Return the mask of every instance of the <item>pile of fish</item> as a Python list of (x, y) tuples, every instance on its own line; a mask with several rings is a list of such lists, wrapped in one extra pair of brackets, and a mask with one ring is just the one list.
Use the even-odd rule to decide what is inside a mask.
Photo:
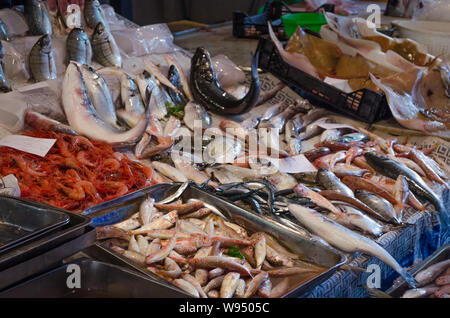
[(419, 284), (419, 288), (407, 290), (402, 296), (402, 298), (421, 298), (425, 297), (432, 298), (450, 298), (450, 259), (448, 259), (443, 261), (436, 263), (424, 269), (416, 274), (415, 277), (416, 280)]
[(321, 38), (306, 34), (300, 27), (289, 40), (285, 49), (279, 42), (269, 24), (269, 31), (272, 39), (285, 62), (321, 80), (328, 77), (346, 80), (352, 91), (365, 88), (377, 91), (382, 91), (386, 94), (391, 111), (396, 120), (404, 127), (446, 137), (450, 137), (450, 94), (449, 90), (450, 76), (450, 67), (448, 62), (428, 54), (424, 48), (414, 41), (407, 39), (393, 39), (368, 26), (367, 20), (361, 18), (345, 17), (326, 12), (327, 25), (322, 26), (320, 33)]
[(281, 297), (290, 291), (300, 281), (304, 281), (323, 272), (325, 268), (302, 260), (302, 256), (290, 252), (271, 236), (262, 232), (251, 233), (242, 227), (223, 218), (221, 212), (214, 207), (196, 199), (191, 199), (184, 203), (180, 199), (172, 203), (155, 203), (154, 199), (148, 198), (141, 203), (139, 211), (126, 220), (114, 225), (97, 228), (97, 238), (101, 240), (108, 239), (105, 243), (113, 250), (144, 266), (150, 271), (165, 279), (194, 297), (211, 298), (248, 298), (253, 296), (266, 297)]

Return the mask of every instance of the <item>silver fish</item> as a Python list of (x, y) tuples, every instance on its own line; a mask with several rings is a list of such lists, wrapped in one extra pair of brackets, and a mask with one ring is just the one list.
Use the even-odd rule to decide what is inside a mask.
[(215, 139), (207, 145), (204, 151), (204, 158), (206, 163), (230, 163), (234, 161), (236, 157), (240, 154), (242, 150), (241, 143), (231, 139), (227, 138), (220, 137)]
[(146, 71), (138, 75), (136, 79), (139, 90), (145, 101), (151, 91), (152, 96), (149, 105), (151, 114), (160, 120), (166, 116), (167, 112), (166, 104), (171, 102), (170, 98), (165, 91), (161, 89), (158, 81), (155, 76)]
[(101, 22), (108, 29), (108, 25), (105, 18), (104, 13), (98, 0), (87, 0), (84, 4), (84, 16), (86, 23), (88, 27), (94, 30), (98, 24), (99, 23)]
[(37, 82), (53, 79), (55, 79), (57, 76), (55, 61), (54, 56), (52, 50), (52, 43), (51, 39), (49, 35), (43, 35), (34, 45), (31, 50), (29, 56), (29, 66), (33, 79)]
[(52, 35), (52, 26), (47, 8), (45, 1), (35, 0), (24, 0), (24, 13), (31, 35)]
[(297, 114), (291, 119), (286, 122), (285, 129), (285, 140), (288, 146), (289, 151), (289, 154), (294, 155), (299, 154), (301, 150), (301, 140), (299, 137), (302, 128), (303, 122), (302, 117), (301, 119), (301, 114)]
[(287, 207), (293, 216), (303, 225), (307, 227), (310, 231), (319, 236), (335, 247), (345, 252), (354, 252), (359, 251), (376, 257), (391, 267), (404, 278), (407, 283), (412, 287), (416, 287), (418, 283), (385, 249), (370, 239), (352, 231), (322, 215), (314, 210), (298, 205), (292, 204)]
[(4, 63), (4, 59), (5, 53), (4, 48), (0, 40), (0, 91), (7, 92), (11, 91), (11, 87), (5, 73), (4, 72), (4, 67), (5, 67)]
[(351, 229), (355, 228), (365, 233), (368, 233), (377, 237), (383, 234), (384, 226), (380, 224), (371, 218), (355, 208), (349, 205), (345, 204), (339, 204), (337, 205), (344, 213), (344, 217), (340, 218), (336, 217), (332, 214), (328, 215), (335, 218), (331, 218), (338, 223), (347, 227)]
[(280, 131), (282, 130), (287, 120), (288, 120), (293, 117), (297, 113), (305, 110), (305, 105), (306, 105), (310, 104), (306, 101), (298, 101), (293, 104), (289, 105), (286, 109), (279, 114), (273, 117), (266, 121), (262, 122), (259, 126), (259, 128), (264, 128), (264, 127), (277, 129)]
[(104, 24), (100, 22), (95, 28), (94, 34), (92, 36), (91, 42), (95, 60), (104, 66), (113, 66), (122, 67), (122, 59), (119, 48), (116, 43), (114, 38), (109, 31), (105, 28)]
[(93, 106), (89, 98), (81, 72), (81, 65), (75, 62), (71, 62), (68, 67), (65, 74), (62, 87), (62, 104), (69, 123), (72, 128), (79, 133), (93, 139), (104, 141), (115, 146), (132, 145), (139, 141), (145, 130), (148, 124), (150, 115), (148, 108), (144, 117), (143, 115), (138, 124), (133, 128), (125, 132), (119, 131), (100, 118)]
[(85, 30), (81, 28), (74, 28), (69, 34), (66, 40), (66, 44), (67, 60), (69, 62), (73, 60), (82, 64), (86, 64), (90, 65), (92, 58), (92, 49), (90, 41), (87, 34)]
[(378, 213), (388, 222), (394, 221), (392, 222), (399, 224), (401, 223), (401, 219), (397, 214), (394, 208), (390, 202), (383, 198), (377, 195), (367, 191), (357, 189), (355, 192), (355, 197)]
[(124, 73), (121, 77), (121, 96), (122, 102), (125, 107), (125, 110), (135, 115), (140, 116), (145, 113), (145, 109), (143, 103), (142, 98), (140, 94), (139, 89), (135, 81), (128, 75)]
[(332, 190), (336, 192), (344, 194), (350, 197), (354, 197), (354, 193), (353, 192), (350, 188), (340, 181), (340, 180), (333, 172), (329, 170), (324, 168), (320, 168), (317, 173), (316, 178), (316, 182), (323, 187), (328, 190)]
[(189, 102), (184, 108), (185, 114), (183, 120), (186, 125), (189, 129), (194, 130), (194, 125), (201, 125), (201, 128), (204, 129), (210, 127), (212, 121), (210, 116), (203, 106), (193, 102)]
[(8, 33), (8, 29), (5, 23), (0, 18), (0, 40), (8, 41), (12, 40), (11, 39)]
[(88, 95), (96, 111), (101, 118), (112, 126), (119, 130), (123, 130), (117, 123), (117, 117), (115, 109), (109, 89), (105, 81), (101, 75), (91, 67), (87, 65), (82, 65), (81, 69), (84, 81)]
[(176, 182), (185, 182), (189, 180), (179, 171), (179, 170), (172, 166), (168, 164), (162, 162), (156, 161), (151, 162), (152, 167), (165, 176)]
[(320, 142), (331, 141), (338, 139), (341, 134), (341, 132), (337, 129), (327, 129), (322, 133), (320, 138)]

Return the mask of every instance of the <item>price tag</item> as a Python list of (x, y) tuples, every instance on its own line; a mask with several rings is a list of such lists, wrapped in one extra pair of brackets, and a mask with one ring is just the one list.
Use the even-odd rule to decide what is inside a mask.
[(29, 153), (44, 157), (52, 147), (56, 141), (56, 139), (38, 138), (20, 135), (10, 135), (3, 137), (0, 141), (0, 146), (5, 146), (9, 147)]

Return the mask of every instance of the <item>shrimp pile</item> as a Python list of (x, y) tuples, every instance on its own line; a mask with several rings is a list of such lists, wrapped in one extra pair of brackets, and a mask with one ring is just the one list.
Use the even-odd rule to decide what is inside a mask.
[(201, 201), (192, 199), (183, 204), (181, 200), (172, 204), (156, 204), (152, 198), (148, 198), (141, 203), (139, 211), (126, 220), (111, 226), (97, 227), (97, 240), (109, 240), (103, 243), (113, 250), (138, 263), (194, 297), (209, 298), (246, 298), (254, 296), (265, 297), (282, 297), (299, 284), (320, 274), (325, 268), (302, 260), (300, 255), (294, 254), (278, 243), (272, 236), (262, 232), (256, 232), (251, 235), (242, 226), (229, 222), (217, 215)]
[(148, 186), (152, 185), (152, 169), (138, 162), (128, 159), (125, 154), (116, 152), (105, 142), (91, 141), (84, 137), (41, 130), (33, 130), (23, 134), (32, 137), (56, 139), (56, 143), (44, 158), (7, 147), (0, 147), (0, 177), (12, 174), (18, 179), (21, 192), (21, 197), (40, 202), (71, 211), (78, 212), (97, 204), (107, 201)]

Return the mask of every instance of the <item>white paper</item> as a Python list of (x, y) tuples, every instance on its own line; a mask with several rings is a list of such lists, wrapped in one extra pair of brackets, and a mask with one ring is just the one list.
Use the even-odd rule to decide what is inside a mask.
[(267, 159), (271, 161), (274, 165), (278, 167), (279, 172), (286, 173), (296, 173), (309, 172), (313, 172), (317, 171), (317, 170), (304, 155), (301, 154), (299, 155), (283, 158), (273, 158), (267, 157)]
[(21, 193), (17, 178), (14, 175), (10, 174), (0, 179), (0, 195), (14, 197), (20, 197)]
[(52, 147), (56, 141), (56, 139), (38, 138), (20, 135), (9, 135), (4, 137), (0, 141), (0, 146), (5, 146), (33, 154), (44, 157)]

